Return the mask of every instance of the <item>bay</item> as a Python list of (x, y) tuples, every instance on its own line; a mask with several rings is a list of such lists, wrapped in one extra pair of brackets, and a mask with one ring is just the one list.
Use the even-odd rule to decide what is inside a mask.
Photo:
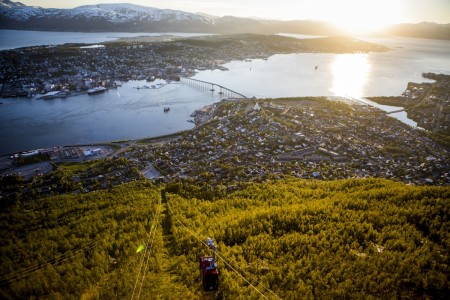
[(443, 73), (450, 74), (450, 41), (400, 38), (365, 39), (365, 40), (390, 47), (391, 51), (375, 53), (337, 54), (327, 53), (302, 53), (273, 55), (266, 60), (262, 59), (253, 59), (249, 61), (233, 61), (224, 65), (230, 71), (223, 71), (217, 70), (200, 72), (194, 78), (218, 83), (249, 97), (285, 97), (308, 96), (338, 96), (359, 97), (382, 96), (399, 96), (406, 88), (408, 82), (428, 82), (432, 81), (422, 77), (423, 72)]
[[(335, 96), (344, 97), (360, 101), (379, 108), (387, 112), (402, 109), (398, 107), (381, 105), (364, 98), (375, 96), (400, 96), (407, 86), (408, 82), (420, 83), (433, 81), (422, 77), (422, 73), (428, 72), (450, 74), (450, 41), (407, 38), (360, 38), (367, 41), (387, 46), (391, 49), (385, 52), (343, 54), (323, 53), (301, 53), (273, 55), (267, 59), (248, 59), (244, 61), (233, 61), (224, 65), (229, 71), (216, 70), (200, 72), (193, 78), (206, 81), (217, 82), (248, 97), (269, 98), (310, 96)], [(416, 122), (408, 118), (406, 112), (398, 112), (390, 115), (413, 127), (417, 126)], [(289, 34), (288, 36), (295, 37), (302, 39), (304, 35)]]
[[(194, 124), (187, 122), (193, 111), (204, 106), (220, 101), (220, 97), (191, 86), (177, 83), (168, 84), (158, 89), (136, 89), (137, 86), (150, 85), (144, 81), (130, 81), (115, 89), (111, 89), (104, 93), (92, 95), (83, 94), (78, 96), (45, 100), (40, 100), (24, 98), (10, 99), (1, 99), (3, 103), (0, 107), (0, 154), (4, 154), (32, 149), (62, 145), (84, 144), (159, 136), (193, 128)], [(165, 81), (155, 81), (150, 84), (156, 85)], [(165, 107), (171, 108), (169, 112), (164, 112)]]
[[(84, 95), (62, 99), (45, 100), (27, 99), (1, 99), (0, 112), (0, 154), (60, 145), (94, 143), (115, 140), (124, 140), (158, 136), (192, 128), (192, 124), (186, 121), (194, 110), (221, 100), (217, 94), (184, 84), (169, 84), (160, 89), (144, 89), (138, 90), (133, 87), (150, 83), (130, 81), (117, 89), (93, 96)], [(250, 61), (232, 61), (224, 65), (230, 71), (210, 70), (198, 72), (194, 78), (216, 83), (250, 97), (267, 98), (317, 96), (337, 96), (361, 100), (387, 111), (398, 110), (394, 107), (378, 105), (367, 100), (365, 96), (398, 96), (403, 92), (409, 82), (423, 82), (428, 81), (420, 75), (424, 72), (429, 72), (450, 74), (450, 41), (400, 38), (366, 39), (392, 48), (388, 52), (344, 54), (319, 53), (276, 54), (266, 59), (250, 59)], [(74, 37), (67, 33), (43, 32), (18, 32), (13, 33), (17, 36), (17, 45), (12, 42), (8, 47), (14, 48), (22, 46), (20, 40), (29, 38), (31, 34), (41, 37), (32, 45), (74, 42), (99, 43), (111, 38), (121, 37), (123, 33), (74, 33)], [(403, 111), (393, 116), (412, 126), (416, 126), (415, 122), (408, 119)], [(171, 107), (168, 113), (162, 112), (165, 106)], [(150, 35), (138, 33), (134, 36)]]

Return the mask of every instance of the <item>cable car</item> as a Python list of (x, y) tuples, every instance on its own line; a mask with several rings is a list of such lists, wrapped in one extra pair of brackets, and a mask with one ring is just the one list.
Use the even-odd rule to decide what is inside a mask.
[(219, 283), (219, 271), (217, 267), (217, 264), (215, 260), (215, 254), (216, 248), (211, 238), (207, 238), (207, 244), (212, 250), (213, 256), (204, 256), (200, 257), (200, 273), (202, 280), (203, 287), (205, 291), (214, 291), (218, 289)]
[(218, 289), (219, 283), (219, 272), (217, 268), (217, 264), (212, 256), (208, 256), (204, 257), (200, 257), (200, 270), (202, 281), (203, 287), (205, 291), (214, 291)]

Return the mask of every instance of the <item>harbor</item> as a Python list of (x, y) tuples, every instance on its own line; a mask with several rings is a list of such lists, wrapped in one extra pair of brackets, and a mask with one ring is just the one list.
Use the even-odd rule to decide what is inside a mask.
[[(195, 110), (221, 100), (220, 95), (211, 93), (187, 84), (173, 82), (169, 84), (162, 80), (156, 79), (153, 84), (161, 83), (163, 88), (155, 89), (135, 89), (136, 86), (149, 85), (145, 80), (123, 82), (121, 86), (102, 93), (89, 95), (85, 92), (73, 93), (64, 98), (56, 98), (43, 101), (35, 98), (3, 98), (0, 113), (0, 139), (7, 142), (0, 144), (0, 155), (25, 151), (31, 149), (35, 149), (65, 145), (99, 143), (107, 141), (127, 140), (159, 136), (193, 128), (193, 124), (186, 121)], [(170, 108), (170, 112), (164, 113), (164, 107)]]

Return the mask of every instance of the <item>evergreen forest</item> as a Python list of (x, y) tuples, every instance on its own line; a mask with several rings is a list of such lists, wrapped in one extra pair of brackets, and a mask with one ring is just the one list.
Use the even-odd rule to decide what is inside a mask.
[[(140, 180), (85, 194), (68, 194), (25, 201), (18, 199), (0, 211), (1, 257), (0, 280), (0, 299), (362, 299), (448, 299), (450, 294), (449, 266), (450, 244), (450, 187), (412, 186), (384, 179), (351, 179), (328, 181), (287, 178), (262, 183), (242, 183), (235, 192), (227, 192), (226, 187), (199, 186), (193, 183), (172, 183), (158, 186), (146, 181)], [(218, 291), (203, 292), (199, 268), (199, 257), (212, 255), (205, 242), (209, 236), (215, 241), (220, 283)]]

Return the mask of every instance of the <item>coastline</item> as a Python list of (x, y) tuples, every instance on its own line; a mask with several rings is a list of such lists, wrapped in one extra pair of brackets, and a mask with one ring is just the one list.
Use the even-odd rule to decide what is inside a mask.
[[(74, 97), (82, 95), (88, 94), (87, 91), (82, 91), (78, 92), (69, 92), (71, 93), (63, 96), (58, 96), (46, 99), (42, 98), (46, 95), (35, 95), (30, 98), (32, 98), (36, 100), (45, 100), (62, 99), (67, 98)], [(19, 98), (18, 96), (17, 98)]]
[[(294, 176), (305, 178), (330, 178), (354, 176), (363, 177), (369, 176), (393, 178), (416, 184), (445, 183), (449, 180), (444, 168), (447, 154), (440, 144), (430, 136), (398, 122), (379, 109), (347, 98), (331, 99), (324, 97), (298, 97), (273, 99), (246, 99), (221, 101), (197, 111), (200, 122), (192, 129), (151, 137), (95, 143), (75, 144), (35, 150), (12, 157), (0, 156), (0, 169), (3, 176), (16, 174), (27, 180), (37, 175), (41, 176), (57, 169), (78, 168), (85, 170), (89, 176), (95, 175), (89, 170), (101, 158), (100, 165), (106, 163), (122, 165), (126, 162), (131, 177), (122, 178), (122, 167), (96, 176), (104, 188), (108, 188), (108, 178), (114, 178), (114, 184), (138, 178), (152, 168), (158, 169), (158, 176), (150, 174), (152, 179), (165, 181), (180, 178), (196, 178), (211, 179), (211, 174), (230, 176), (221, 168), (215, 168), (200, 161), (210, 161), (243, 163), (242, 157), (254, 154), (245, 164), (252, 170), (239, 176), (252, 176), (256, 174), (267, 176), (279, 167), (288, 168), (293, 167)], [(430, 143), (434, 144), (434, 152), (423, 162), (444, 170), (441, 176), (413, 171), (423, 168), (420, 161), (414, 159), (423, 147), (429, 147)], [(405, 139), (398, 147), (389, 145), (394, 134), (379, 134), (386, 125)], [(332, 147), (343, 140), (343, 136), (336, 135), (336, 129), (355, 145)], [(334, 174), (327, 165), (346, 169), (344, 173)], [(365, 159), (369, 153), (371, 159), (378, 163), (365, 166)], [(410, 162), (406, 169), (398, 171), (405, 161)], [(410, 146), (411, 142), (421, 146), (417, 150)], [(374, 138), (373, 143), (367, 143), (367, 137)], [(87, 179), (88, 191), (93, 189)], [(247, 116), (248, 122), (243, 122), (242, 116)], [(304, 166), (299, 174), (298, 164)], [(236, 177), (231, 176), (227, 179), (234, 181)], [(318, 162), (325, 162), (324, 169)], [(288, 161), (295, 162), (288, 164), (279, 164)], [(222, 138), (216, 138), (220, 131)], [(77, 174), (74, 180), (80, 180)], [(187, 170), (186, 165), (193, 166)], [(254, 138), (257, 131), (258, 139)]]
[[(93, 95), (91, 96), (98, 94), (98, 93), (94, 93), (90, 94), (88, 89), (84, 91), (76, 91), (74, 92), (70, 91), (70, 93), (59, 96), (53, 96), (50, 98), (44, 98), (45, 95), (39, 94), (32, 95), (31, 97), (10, 97), (8, 98), (18, 99), (22, 99), (20, 98), (26, 99), (31, 98), (35, 100), (47, 100), (62, 99), (79, 96), (82, 95)], [(180, 84), (179, 82), (173, 81), (165, 81), (167, 82), (163, 84), (159, 84), (154, 87), (149, 87), (144, 85), (143, 87), (139, 86), (133, 88), (139, 89), (153, 89), (153, 90), (162, 88), (169, 84)], [(121, 86), (114, 86), (104, 87), (105, 90), (101, 91), (100, 93), (107, 92), (114, 89), (116, 89)]]
[[(266, 64), (272, 64), (271, 66), (272, 68), (275, 60), (271, 58), (268, 61), (264, 60), (253, 60), (253, 62), (240, 63), (238, 67), (234, 69), (230, 68), (230, 72), (222, 72), (218, 70), (214, 71), (200, 72), (199, 76), (194, 77), (201, 79), (213, 81), (232, 87), (236, 86), (236, 91), (237, 90), (242, 91), (247, 94), (246, 88), (256, 82), (249, 82), (248, 84), (245, 76), (255, 77), (255, 71), (258, 71), (258, 67), (265, 67)], [(305, 69), (304, 74), (310, 76), (308, 77), (314, 78), (314, 83), (318, 82), (320, 84), (322, 79), (324, 84), (325, 89), (333, 86), (329, 85), (327, 80), (331, 73), (326, 71), (327, 63), (330, 65), (336, 55), (326, 55), (328, 56), (322, 55), (314, 55), (314, 60), (311, 68), (307, 65), (308, 61), (302, 59), (298, 59), (299, 65), (301, 69), (296, 68), (295, 70), (297, 73), (292, 74), (299, 74), (303, 76), (301, 72)], [(304, 89), (299, 82), (295, 76), (293, 76), (293, 80), (289, 77), (284, 77), (282, 73), (276, 73), (276, 69), (271, 79), (271, 84), (267, 84), (271, 91), (275, 90), (274, 94), (276, 95), (278, 92), (276, 89), (278, 86), (282, 93), (286, 90), (293, 90), (289, 85), (291, 81), (296, 81), (297, 86), (297, 90), (305, 90), (308, 94), (312, 93), (307, 89)], [(81, 144), (92, 141), (108, 141), (113, 140), (116, 138), (111, 139), (112, 134), (111, 136), (103, 132), (103, 128), (99, 128), (97, 124), (97, 130), (91, 130), (91, 132), (95, 131), (100, 133), (95, 135), (83, 133), (79, 130), (73, 134), (73, 132), (63, 131), (66, 133), (66, 137), (74, 137), (75, 142)], [(89, 101), (89, 104), (85, 101), (72, 101), (64, 103), (71, 107), (73, 103), (78, 102), (87, 107), (86, 105), (93, 106), (98, 104), (102, 102), (105, 110), (111, 110), (112, 105), (110, 105), (113, 101), (116, 104), (121, 104), (122, 109), (124, 108), (131, 107), (130, 105), (123, 102), (119, 102), (120, 100), (112, 97), (115, 93), (110, 93), (110, 96), (106, 97), (103, 96), (95, 97), (97, 101)], [(43, 142), (35, 143), (27, 143), (40, 146), (41, 145), (60, 145), (71, 144), (71, 141), (66, 138), (62, 139), (60, 139), (61, 135), (62, 134), (55, 134), (55, 138), (51, 137), (47, 139)], [(234, 81), (230, 80), (230, 78), (224, 76), (222, 81), (219, 77), (208, 79), (200, 77), (200, 75), (205, 75), (212, 76), (218, 74), (232, 74), (238, 72), (239, 72), (240, 76), (240, 81), (245, 83), (246, 86), (242, 86), (236, 85)], [(146, 126), (153, 129), (147, 131), (146, 133), (150, 133), (150, 135), (146, 134), (140, 134), (143, 133), (138, 131), (139, 135), (131, 135), (131, 136), (122, 134), (118, 135), (120, 140), (121, 139), (129, 137), (134, 140), (136, 137), (159, 136), (160, 130), (154, 130), (158, 127), (150, 127)], [(251, 87), (247, 90), (250, 90), (250, 96), (255, 94), (260, 98), (267, 97), (271, 97), (276, 98), (275, 96), (269, 95), (266, 96), (266, 91), (264, 86), (260, 86), (258, 85), (257, 89)], [(13, 127), (4, 127), (10, 132), (26, 132), (27, 128), (21, 128), (19, 123)], [(34, 127), (38, 127), (42, 125), (49, 126), (48, 124), (49, 122), (51, 127), (55, 125), (50, 123), (57, 118), (49, 118), (50, 122), (45, 121), (45, 122), (30, 124)], [(21, 147), (28, 145), (24, 142), (19, 143), (15, 142), (10, 145), (20, 145), (20, 149), (33, 149), (38, 148), (33, 146), (31, 147)], [(77, 92), (66, 96), (66, 98), (84, 95), (87, 93), (85, 92)], [(172, 118), (175, 116), (176, 111), (172, 108), (170, 114), (166, 114), (165, 119)], [(53, 102), (50, 106), (57, 108), (58, 106), (62, 107), (62, 100), (57, 102)], [(65, 127), (70, 126), (79, 126), (78, 124), (72, 123), (73, 120), (66, 121), (71, 124), (63, 124)], [(15, 141), (10, 136), (10, 134), (5, 134), (4, 137), (6, 141)], [(90, 121), (87, 117), (83, 122), (88, 123), (92, 122), (93, 126), (96, 126), (93, 121), (96, 121), (92, 117)], [(165, 102), (158, 100), (159, 96), (152, 98), (159, 102), (161, 107), (166, 105)], [(27, 119), (32, 120), (30, 114), (18, 116)], [(126, 97), (126, 93), (120, 89), (119, 93), (120, 92), (122, 99)], [(317, 94), (323, 94), (322, 86), (319, 86)], [(320, 65), (320, 68), (318, 70), (314, 71), (314, 65)], [(8, 105), (4, 105), (3, 111), (8, 111)], [(103, 117), (102, 125), (106, 122), (111, 123)], [(346, 66), (347, 70), (351, 66), (350, 61)], [(39, 132), (34, 136), (42, 135), (44, 132)], [(398, 93), (391, 93), (387, 92), (386, 94), (391, 95), (395, 95)], [(185, 118), (182, 119), (178, 117), (175, 118), (186, 122)], [(135, 132), (140, 130), (138, 126), (137, 128), (132, 130)], [(279, 77), (282, 78), (282, 82), (277, 81)], [(152, 124), (149, 126), (159, 126), (159, 124)], [(184, 98), (184, 95), (182, 95), (178, 98), (180, 99)], [(198, 106), (203, 108), (204, 104), (203, 103)], [(72, 108), (64, 108), (60, 111), (66, 110)], [(115, 132), (115, 126), (114, 129), (110, 130), (110, 132)], [(59, 138), (62, 142), (63, 143), (57, 143)], [(20, 130), (14, 131), (15, 128), (20, 128)], [(56, 131), (57, 127), (50, 129)], [(28, 100), (26, 105), (31, 104)], [(57, 120), (61, 125), (62, 121)], [(361, 58), (361, 55), (358, 55), (358, 58)], [(101, 99), (103, 98), (112, 98), (110, 99)], [(73, 113), (71, 112), (70, 116), (73, 116)], [(344, 58), (351, 55), (343, 56)], [(144, 104), (139, 105), (148, 105), (148, 103)], [(281, 59), (276, 63), (280, 62), (281, 64)], [(125, 116), (128, 112), (124, 112)], [(150, 116), (150, 118), (154, 118), (154, 116)], [(360, 62), (360, 59), (355, 62)], [(86, 131), (86, 130), (83, 126), (83, 130)], [(306, 96), (304, 94), (299, 96)], [(60, 126), (57, 123), (56, 126)], [(9, 149), (13, 149), (10, 146)], [(12, 152), (10, 151), (4, 151), (7, 152)], [(389, 53), (389, 58), (391, 55)], [(313, 75), (313, 77), (308, 75)], [(142, 92), (141, 94), (146, 94)], [(191, 112), (194, 110), (192, 108)], [(94, 139), (91, 137), (94, 136)], [(395, 86), (399, 86), (398, 84)], [(153, 131), (155, 134), (153, 135)], [(51, 101), (47, 102), (50, 103)], [(79, 117), (76, 118), (80, 119)], [(50, 131), (47, 132), (51, 133)]]
[[(120, 146), (124, 144), (137, 144), (141, 143), (146, 144), (159, 143), (174, 139), (185, 133), (202, 126), (210, 120), (213, 114), (209, 113), (202, 113), (207, 107), (219, 105), (222, 101), (232, 101), (236, 99), (221, 99), (223, 100), (199, 108), (193, 111), (191, 115), (198, 113), (203, 116), (197, 117), (203, 121), (197, 122), (190, 120), (186, 122), (191, 122), (195, 126), (191, 129), (180, 130), (173, 133), (165, 134), (161, 135), (144, 137), (135, 139), (128, 139), (104, 141), (90, 143), (70, 144), (57, 145), (53, 146), (30, 149), (30, 148), (23, 150), (0, 154), (0, 157), (9, 157), (16, 154), (34, 151), (62, 148), (89, 147), (102, 146)], [(385, 112), (379, 108), (368, 103), (363, 100), (354, 97), (334, 96), (322, 96), (320, 97), (313, 97), (319, 99), (326, 99), (329, 101), (339, 101), (347, 104), (351, 106), (356, 105), (367, 105), (379, 109), (381, 114)], [(249, 98), (244, 100), (251, 102), (256, 100), (265, 101), (269, 100), (282, 101), (289, 98), (268, 99), (253, 99)], [(87, 92), (80, 92), (79, 94), (68, 96), (71, 97), (87, 94)]]

